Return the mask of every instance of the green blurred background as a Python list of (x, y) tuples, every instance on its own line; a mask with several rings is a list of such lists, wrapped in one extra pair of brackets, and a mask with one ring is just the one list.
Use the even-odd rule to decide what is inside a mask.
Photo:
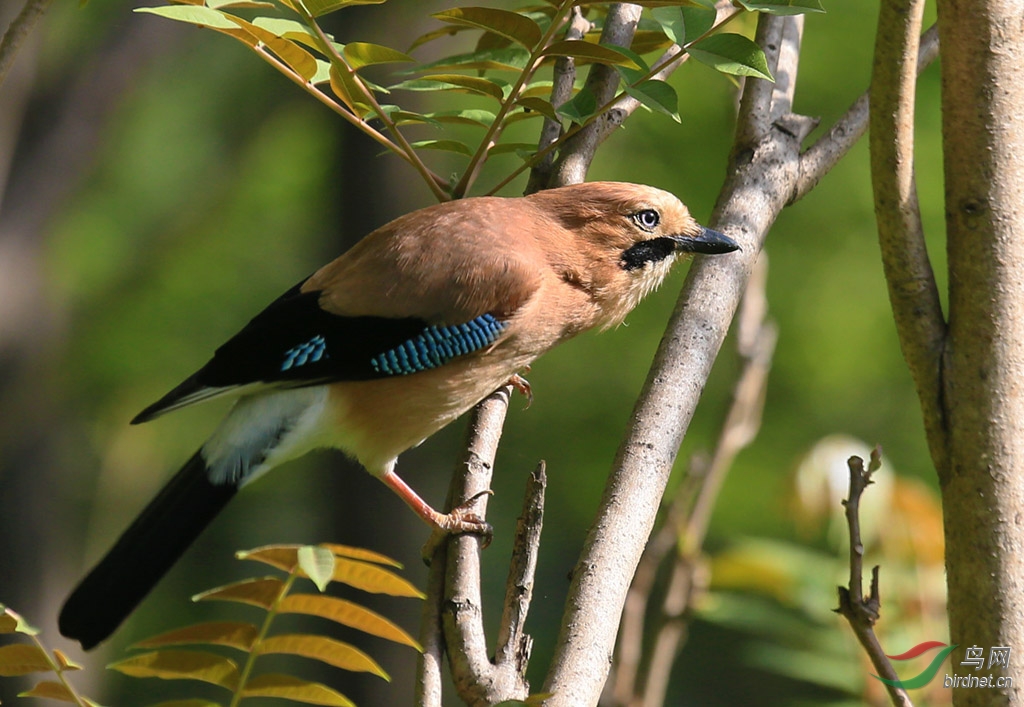
[[(427, 531), (390, 492), (336, 452), (314, 454), (247, 488), (108, 644), (88, 657), (58, 637), (54, 617), (71, 586), (215, 425), (227, 403), (214, 402), (135, 428), (126, 421), (205, 362), (213, 349), (279, 293), (389, 219), (432, 202), (430, 194), (403, 162), (387, 155), (227, 37), (132, 11), (133, 2), (55, 3), (0, 92), (0, 172), (7, 180), (0, 208), (0, 600), (21, 612), (89, 669), (77, 682), (104, 704), (126, 705), (195, 693), (189, 686), (132, 680), (101, 669), (135, 639), (195, 620), (225, 615), (225, 607), (192, 606), (187, 598), (200, 590), (263, 571), (232, 559), (233, 551), (276, 542), (335, 542), (369, 547), (403, 561), (408, 576), (421, 587), (427, 574), (418, 556)], [(668, 704), (862, 704), (881, 695), (847, 628), (830, 612), (844, 571), (835, 494), (824, 502), (794, 492), (797, 469), (810, 488), (824, 489), (851, 448), (834, 434), (881, 445), (898, 482), (880, 483), (868, 563), (883, 562), (883, 645), (897, 653), (923, 640), (944, 639), (940, 534), (932, 473), (913, 387), (900, 355), (889, 309), (874, 230), (866, 144), (860, 144), (807, 198), (785, 211), (768, 238), (770, 315), (780, 331), (759, 438), (737, 460), (718, 502), (708, 539), (713, 587), (693, 617), (688, 641), (674, 671)], [(497, 465), (490, 515), (497, 536), (485, 556), (488, 626), (496, 626), (511, 535), (528, 471), (545, 458), (550, 478), (544, 544), (529, 628), (536, 639), (531, 677), (539, 690), (572, 568), (619, 441), (685, 273), (681, 268), (616, 331), (581, 336), (540, 360), (529, 376), (537, 399), (529, 410), (514, 399)], [(673, 191), (705, 222), (722, 183), (733, 126), (735, 87), (721, 75), (691, 61), (674, 75), (683, 124), (640, 111), (600, 150), (589, 178), (649, 183)], [(877, 4), (824, 1), (828, 14), (807, 17), (795, 109), (830, 125), (868, 85)], [(919, 88), (918, 186), (941, 288), (945, 288), (937, 66), (925, 71)], [(451, 4), (394, 0), (386, 5), (342, 12), (325, 23), (342, 43), (358, 39), (405, 49), (414, 37), (438, 25), (426, 16)], [(394, 682), (334, 671), (322, 676), (362, 705), (408, 703), (415, 655), (371, 639), (348, 637), (379, 658)], [(440, 504), (464, 431), (461, 422), (400, 458), (399, 470), (426, 498)], [(731, 338), (725, 345), (675, 470), (714, 444), (738, 367)], [(352, 595), (417, 633), (418, 603)], [(507, 155), (488, 167), (480, 184), (494, 184), (518, 159)], [(415, 51), (421, 60), (458, 50), (451, 42)], [(426, 155), (441, 174), (458, 167), (441, 156)], [(515, 139), (533, 140), (539, 122), (527, 121)], [(25, 683), (0, 681), (0, 701)], [(407, 95), (413, 106), (457, 108)], [(942, 705), (948, 696), (936, 690), (921, 702)], [(506, 194), (522, 192), (522, 178)]]

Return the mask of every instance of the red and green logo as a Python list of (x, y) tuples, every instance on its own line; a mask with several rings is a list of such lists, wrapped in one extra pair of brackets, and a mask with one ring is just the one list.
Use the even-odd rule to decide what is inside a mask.
[(948, 645), (939, 641), (926, 641), (915, 646), (903, 653), (896, 655), (886, 655), (890, 660), (899, 661), (911, 660), (933, 649), (942, 647), (942, 649), (925, 669), (915, 677), (904, 680), (891, 680), (872, 675), (877, 679), (886, 684), (906, 689), (917, 689), (925, 686), (934, 678), (946, 657), (956, 648), (958, 644)]

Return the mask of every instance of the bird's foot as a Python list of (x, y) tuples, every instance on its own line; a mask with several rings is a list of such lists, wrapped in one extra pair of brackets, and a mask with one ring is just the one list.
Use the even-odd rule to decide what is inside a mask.
[(532, 387), (528, 381), (517, 373), (514, 373), (509, 380), (509, 384), (513, 386), (519, 393), (527, 397), (527, 409), (532, 405), (533, 399)]
[(436, 551), (449, 536), (454, 535), (471, 534), (480, 536), (482, 540), (482, 548), (488, 547), (493, 538), (493, 527), (469, 508), (475, 501), (485, 495), (492, 495), (493, 491), (487, 490), (475, 495), (459, 506), (453, 509), (447, 514), (438, 513), (429, 520), (434, 527), (434, 531), (422, 549), (421, 553), (425, 563), (429, 565)]

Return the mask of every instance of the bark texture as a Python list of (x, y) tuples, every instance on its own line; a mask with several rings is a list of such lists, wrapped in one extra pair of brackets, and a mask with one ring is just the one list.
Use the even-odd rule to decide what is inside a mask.
[[(1024, 237), (1024, 75), (1024, 4), (1015, 0), (941, 0), (938, 4), (942, 70), (943, 137), (945, 148), (946, 211), (950, 276), (949, 333), (943, 358), (943, 396), (949, 436), (948, 463), (939, 466), (944, 508), (951, 641), (962, 647), (952, 654), (955, 669), (966, 647), (1009, 646), (1016, 653), (1024, 649)], [(1024, 703), (1024, 688), (1015, 685), (1011, 690), (958, 689), (953, 692), (956, 706)]]

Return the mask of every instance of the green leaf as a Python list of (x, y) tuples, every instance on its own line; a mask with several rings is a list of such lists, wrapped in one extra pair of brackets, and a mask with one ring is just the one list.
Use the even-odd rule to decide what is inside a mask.
[(529, 111), (540, 114), (557, 122), (559, 119), (554, 107), (549, 101), (539, 97), (533, 97), (525, 96), (518, 99), (516, 104)]
[[(307, 27), (298, 21), (283, 18), (267, 17), (257, 17), (252, 20), (252, 24), (266, 30), (279, 37), (290, 40), (300, 42), (308, 47), (319, 51), (320, 47), (317, 36)], [(332, 37), (328, 35), (328, 40)]]
[(206, 6), (216, 9), (226, 8), (249, 9), (254, 9), (275, 8), (274, 3), (263, 0), (207, 0)]
[[(401, 125), (413, 123), (418, 124), (429, 124), (439, 128), (441, 123), (430, 116), (410, 111), (402, 110), (399, 106), (391, 104), (384, 104), (380, 106), (382, 112), (392, 120), (396, 125)], [(367, 120), (371, 120), (379, 117), (376, 111), (370, 111), (363, 117)]]
[(296, 655), (313, 659), (348, 671), (369, 672), (390, 681), (388, 674), (370, 657), (355, 647), (343, 642), (322, 636), (303, 634), (289, 634), (269, 637), (257, 645), (256, 651), (259, 655), (278, 654)]
[(465, 110), (435, 112), (426, 114), (426, 117), (439, 124), (459, 124), (487, 128), (492, 124), (496, 116), (493, 112), (481, 109), (463, 109)]
[(242, 697), (274, 697), (283, 698), (302, 703), (332, 707), (357, 707), (354, 703), (345, 696), (322, 684), (307, 681), (284, 674), (263, 674), (250, 679), (242, 692)]
[(542, 40), (542, 31), (538, 24), (528, 17), (515, 12), (495, 8), (475, 7), (464, 7), (433, 14), (432, 17), (448, 23), (482, 29), (523, 45), (527, 50), (532, 50)]
[(7, 677), (24, 675), (35, 672), (48, 672), (53, 670), (45, 652), (36, 645), (22, 644), (0, 646), (0, 676)]
[(231, 660), (219, 655), (202, 651), (160, 650), (133, 656), (127, 659), (113, 663), (107, 667), (134, 677), (154, 677), (164, 679), (189, 679), (212, 683), (233, 691), (237, 685), (239, 677), (237, 665)]
[(824, 13), (825, 11), (819, 0), (762, 0), (758, 1), (744, 0), (739, 0), (740, 5), (750, 11), (757, 11), (777, 15), (793, 15), (809, 13)]
[(401, 89), (415, 91), (437, 91), (450, 90), (473, 93), (493, 97), (500, 101), (504, 98), (504, 87), (494, 80), (480, 77), (474, 77), (455, 74), (432, 74), (415, 79), (408, 80), (389, 87), (391, 89)]
[(667, 83), (660, 80), (652, 79), (635, 86), (626, 86), (626, 92), (647, 107), (670, 117), (679, 124), (681, 119), (678, 113), (678, 98), (674, 89)]
[(659, 7), (651, 9), (651, 15), (658, 23), (668, 38), (681, 46), (686, 44), (686, 34), (685, 19), (680, 7)]
[(454, 69), (465, 70), (496, 70), (521, 71), (526, 65), (530, 55), (528, 51), (519, 46), (508, 46), (508, 47), (489, 49), (446, 57), (417, 67), (415, 71), (449, 71)]
[(352, 42), (344, 46), (343, 54), (348, 62), (355, 70), (366, 66), (390, 63), (416, 62), (413, 58), (400, 51), (381, 45), (363, 42)]
[(298, 13), (303, 14), (303, 6), (314, 18), (349, 6), (383, 4), (387, 0), (281, 0), (282, 3), (290, 7)]
[(308, 52), (295, 43), (280, 37), (268, 30), (264, 29), (241, 18), (229, 15), (231, 20), (251, 35), (257, 38), (294, 71), (308, 81), (312, 79), (317, 73), (317, 66), (316, 59)]
[(489, 150), (489, 154), (493, 155), (508, 154), (517, 154), (525, 160), (530, 158), (537, 150), (537, 145), (534, 143), (510, 142), (508, 143), (500, 143), (496, 145)]
[(298, 563), (300, 567), (321, 592), (325, 591), (333, 575), (335, 563), (335, 557), (331, 551), (325, 548), (314, 546), (304, 546), (299, 549), (297, 555)]
[(542, 80), (529, 83), (524, 87), (520, 93), (520, 97), (536, 97), (549, 98), (552, 92), (553, 84), (552, 80)]
[(709, 31), (714, 26), (717, 14), (713, 6), (709, 9), (698, 7), (682, 7), (681, 11), (684, 19), (686, 31), (685, 36), (685, 42), (688, 44), (695, 41)]
[(474, 29), (476, 27), (464, 26), (448, 26), (433, 30), (417, 37), (410, 45), (408, 51), (411, 51), (422, 45), (440, 38), (454, 36), (459, 33)]
[(543, 50), (543, 56), (568, 56), (578, 59), (612, 65), (619, 65), (635, 69), (640, 68), (638, 64), (618, 47), (613, 47), (609, 45), (598, 44), (581, 40), (563, 40), (552, 44)]
[(582, 125), (596, 113), (598, 107), (595, 96), (588, 88), (584, 87), (573, 98), (559, 106), (556, 110), (557, 114)]
[(424, 140), (410, 143), (413, 148), (420, 149), (431, 149), (452, 152), (468, 156), (472, 156), (473, 152), (466, 144), (455, 140), (445, 139), (447, 140)]
[(723, 73), (761, 78), (774, 81), (768, 67), (764, 53), (757, 44), (742, 35), (727, 33), (713, 35), (691, 46), (687, 50), (693, 58)]
[(629, 84), (634, 84), (642, 80), (646, 75), (650, 73), (650, 68), (644, 59), (638, 54), (631, 49), (619, 48), (619, 50), (633, 60), (633, 62), (640, 68), (632, 68), (624, 66), (615, 66), (616, 70), (624, 77)]
[(217, 10), (202, 6), (188, 5), (175, 5), (173, 6), (147, 7), (135, 8), (133, 12), (153, 14), (177, 21), (185, 22), (205, 27), (237, 30), (239, 26), (224, 13)]

